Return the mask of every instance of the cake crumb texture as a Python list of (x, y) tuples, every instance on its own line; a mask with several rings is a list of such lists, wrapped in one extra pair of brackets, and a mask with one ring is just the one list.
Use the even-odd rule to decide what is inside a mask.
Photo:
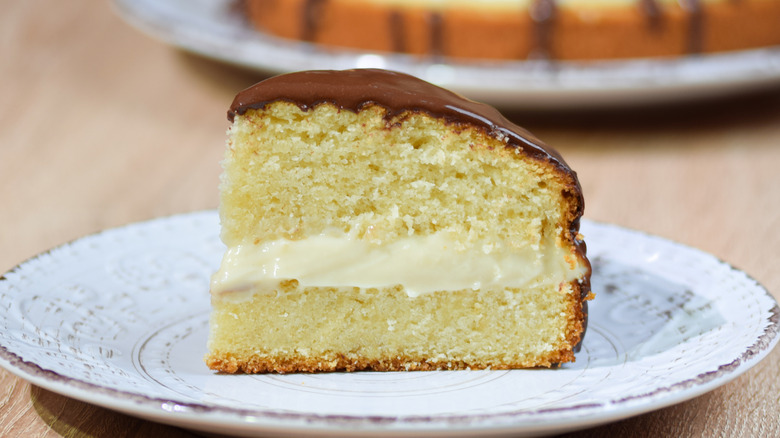
[(418, 236), (445, 233), (451, 243), (446, 252), (476, 249), (488, 255), (496, 248), (538, 251), (538, 262), (546, 266), (552, 256), (579, 275), (552, 273), (520, 287), (491, 286), (408, 294), (403, 285), (356, 286), (301, 284), (294, 277), (249, 284), (213, 295), (207, 366), (225, 373), (348, 371), (364, 370), (501, 369), (553, 366), (574, 360), (574, 351), (584, 334), (590, 270), (577, 229), (583, 206), (577, 176), (553, 153), (538, 153), (541, 147), (508, 138), (502, 131), (433, 115), (413, 108), (399, 111), (369, 101), (353, 112), (327, 100), (311, 105), (300, 105), (281, 98), (235, 112), (223, 166), (220, 211), (223, 242), (229, 247), (249, 248), (280, 240), (295, 241), (329, 232), (381, 246)]
[(221, 191), (222, 239), (229, 246), (250, 238), (265, 242), (282, 238), (295, 240), (330, 229), (337, 229), (378, 244), (409, 235), (446, 231), (463, 241), (498, 240), (516, 246), (539, 243), (542, 237), (569, 233), (566, 226), (578, 212), (575, 204), (558, 202), (560, 196), (576, 196), (576, 182), (547, 162), (523, 158), (513, 149), (479, 129), (466, 126), (442, 126), (442, 121), (419, 113), (407, 113), (387, 120), (385, 108), (372, 105), (356, 114), (325, 103), (305, 112), (293, 103), (277, 102), (260, 111), (251, 110), (236, 118), (225, 160)]
[(549, 366), (574, 360), (572, 349), (578, 341), (582, 327), (578, 292), (568, 285), (552, 295), (548, 290), (447, 291), (410, 298), (399, 288), (371, 289), (298, 288), (293, 284), (273, 294), (257, 293), (247, 300), (221, 300), (215, 304), (207, 364), (213, 369), (228, 373), (339, 371), (373, 370), (387, 371), (451, 369), (503, 369)]

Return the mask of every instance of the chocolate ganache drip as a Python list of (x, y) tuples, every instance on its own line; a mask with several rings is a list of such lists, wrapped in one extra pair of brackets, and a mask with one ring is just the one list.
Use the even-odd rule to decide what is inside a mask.
[(305, 0), (302, 10), (302, 15), (301, 19), (302, 23), (301, 38), (302, 40), (311, 42), (315, 41), (319, 27), (320, 21), (322, 14), (323, 8), (327, 0)]
[(662, 18), (661, 9), (658, 3), (658, 0), (640, 0), (640, 9), (642, 13), (646, 16), (648, 23), (651, 29), (656, 30), (660, 30), (662, 22), (661, 19)]
[(532, 20), (534, 22), (532, 40), (534, 45), (529, 57), (536, 58), (548, 59), (552, 57), (552, 43), (553, 29), (557, 6), (555, 0), (534, 0), (529, 9), (529, 13)]
[(430, 54), (435, 58), (440, 57), (445, 55), (444, 45), (443, 18), (440, 12), (429, 12), (428, 20), (430, 29)]
[(404, 16), (400, 10), (395, 9), (390, 13), (389, 17), (391, 33), (392, 49), (396, 52), (406, 52), (405, 26), (404, 21)]
[(682, 0), (680, 3), (684, 9), (688, 12), (689, 16), (688, 44), (687, 49), (689, 53), (701, 53), (703, 46), (703, 22), (704, 20), (701, 0)]

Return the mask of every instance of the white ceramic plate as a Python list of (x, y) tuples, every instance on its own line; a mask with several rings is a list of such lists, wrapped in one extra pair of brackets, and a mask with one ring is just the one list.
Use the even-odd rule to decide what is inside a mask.
[(780, 47), (723, 54), (664, 60), (641, 59), (624, 61), (572, 62), (517, 61), (472, 62), (452, 61), (445, 64), (403, 55), (340, 49), (324, 49), (308, 44), (273, 37), (253, 30), (237, 11), (237, 0), (114, 0), (114, 5), (120, 16), (140, 30), (167, 43), (204, 56), (270, 73), (315, 69), (341, 69), (365, 67), (385, 68), (405, 72), (461, 93), (471, 98), (500, 106), (520, 109), (588, 107), (677, 101), (736, 93), (768, 86), (780, 86)]
[(598, 297), (591, 304), (589, 329), (576, 363), (551, 370), (476, 371), (265, 375), (217, 375), (203, 365), (209, 309), (208, 278), (217, 267), (222, 254), (217, 213), (209, 211), (158, 219), (110, 230), (66, 244), (25, 262), (0, 278), (0, 365), (36, 385), (64, 395), (140, 417), (202, 431), (237, 434), (412, 435), (449, 436), (474, 433), (517, 436), (562, 432), (609, 422), (686, 400), (726, 383), (757, 363), (777, 344), (780, 310), (774, 299), (754, 280), (708, 254), (656, 237), (604, 224), (582, 221), (593, 266), (593, 288)]

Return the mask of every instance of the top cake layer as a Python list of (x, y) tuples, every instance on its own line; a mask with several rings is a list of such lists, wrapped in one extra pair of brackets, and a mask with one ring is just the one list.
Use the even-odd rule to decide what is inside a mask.
[[(306, 160), (312, 159), (311, 167), (333, 160), (334, 154), (348, 154), (347, 161), (354, 163), (343, 170), (381, 164), (386, 173), (407, 159), (422, 161), (441, 169), (438, 175), (411, 174), (412, 168), (401, 169), (395, 183), (404, 184), (398, 188), (419, 187), (424, 180), (436, 186), (449, 187), (435, 201), (460, 203), (474, 187), (457, 178), (458, 172), (509, 172), (490, 176), (498, 186), (488, 195), (496, 199), (479, 201), (503, 203), (500, 197), (537, 196), (531, 192), (518, 194), (512, 186), (520, 176), (519, 172), (508, 168), (519, 164), (519, 160), (509, 158), (503, 166), (476, 164), (473, 159), (497, 160), (501, 156), (526, 157), (537, 163), (533, 178), (528, 185), (554, 183), (571, 200), (566, 207), (572, 207), (558, 219), (570, 224), (571, 237), (576, 235), (583, 206), (582, 191), (575, 173), (558, 153), (526, 130), (507, 120), (493, 107), (476, 102), (407, 74), (375, 69), (357, 69), (343, 71), (307, 71), (276, 76), (258, 83), (237, 95), (228, 112), (228, 118), (233, 122), (234, 136), (262, 124), (264, 129), (276, 129), (281, 142), (293, 141), (301, 134), (294, 131), (296, 116), (278, 106), (268, 114), (282, 111), (272, 118), (276, 122), (272, 128), (264, 118), (254, 119), (259, 114), (247, 114), (252, 110), (263, 110), (271, 103), (293, 105), (303, 113), (319, 112), (330, 128), (318, 127), (307, 135), (321, 135), (317, 148), (311, 150), (311, 154), (325, 154), (320, 157), (308, 156), (293, 159), (284, 148), (274, 152), (281, 144), (269, 145), (251, 153), (280, 165), (270, 169), (267, 164), (257, 167), (257, 174), (282, 171), (291, 175), (307, 167)], [(358, 115), (351, 123), (358, 126), (363, 132), (326, 132), (321, 129), (330, 129), (343, 122), (340, 118), (328, 122), (328, 107)], [(368, 174), (359, 172), (340, 184), (340, 189), (346, 189), (346, 185), (357, 184), (367, 200), (373, 197), (368, 192), (386, 188), (376, 180), (359, 181)], [(392, 151), (371, 151), (365, 147), (372, 141), (371, 129), (377, 129), (392, 137), (384, 140), (390, 144), (397, 144)], [(333, 142), (354, 142), (358, 150), (325, 150)], [(433, 121), (444, 121), (456, 137), (437, 132)], [(436, 149), (441, 149), (450, 164), (444, 167)], [(382, 112), (381, 127), (369, 114)], [(421, 149), (415, 142), (435, 142)], [(389, 205), (372, 204), (372, 208), (389, 209)], [(463, 150), (457, 144), (465, 145), (474, 151)], [(515, 221), (524, 215), (513, 213)], [(263, 202), (270, 206), (271, 196)], [(305, 216), (305, 212), (299, 211), (295, 215)], [(321, 199), (329, 194), (316, 194)], [(488, 149), (481, 154), (476, 149)], [(447, 184), (439, 177), (451, 180)], [(440, 172), (453, 172), (449, 176)], [(238, 123), (239, 114), (244, 120)], [(303, 186), (289, 189), (300, 190)]]
[(343, 71), (316, 70), (299, 72), (272, 77), (240, 92), (235, 98), (228, 112), (228, 120), (233, 121), (236, 114), (243, 114), (249, 109), (262, 109), (269, 103), (277, 101), (291, 102), (306, 110), (323, 103), (331, 103), (342, 109), (357, 112), (365, 106), (371, 104), (382, 106), (388, 111), (385, 116), (388, 120), (406, 113), (422, 112), (455, 124), (470, 125), (481, 127), (490, 135), (504, 142), (510, 147), (519, 147), (525, 154), (554, 163), (564, 171), (573, 173), (559, 153), (526, 130), (509, 121), (497, 110), (490, 106), (470, 100), (462, 96), (409, 75), (380, 69), (356, 69)]

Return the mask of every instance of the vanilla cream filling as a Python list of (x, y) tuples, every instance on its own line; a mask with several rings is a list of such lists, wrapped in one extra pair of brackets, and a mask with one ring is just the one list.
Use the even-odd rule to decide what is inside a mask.
[(424, 236), (410, 236), (385, 245), (377, 245), (346, 235), (323, 234), (300, 240), (279, 240), (257, 244), (243, 243), (228, 248), (218, 272), (212, 277), (211, 291), (214, 296), (250, 291), (273, 291), (280, 281), (296, 279), (301, 287), (346, 287), (379, 288), (401, 285), (410, 297), (438, 291), (551, 285), (572, 281), (582, 276), (586, 269), (565, 249), (557, 247), (552, 241), (525, 248), (511, 248), (495, 243), (471, 246), (465, 249), (456, 247), (455, 241), (442, 232)]

